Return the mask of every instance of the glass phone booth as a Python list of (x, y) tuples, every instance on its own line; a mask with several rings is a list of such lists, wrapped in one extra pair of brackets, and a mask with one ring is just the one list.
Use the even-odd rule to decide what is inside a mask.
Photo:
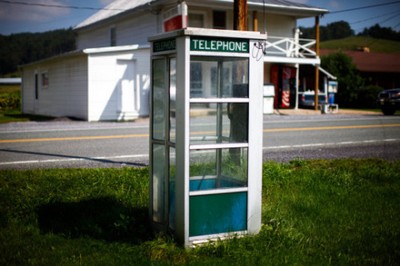
[(263, 120), (263, 61), (262, 42), (266, 36), (256, 32), (250, 32), (188, 28), (151, 37), (151, 83), (150, 148), (150, 216), (155, 229), (172, 232), (183, 245), (190, 246), (212, 239), (223, 238), (234, 235), (259, 233), (261, 222), (262, 152)]

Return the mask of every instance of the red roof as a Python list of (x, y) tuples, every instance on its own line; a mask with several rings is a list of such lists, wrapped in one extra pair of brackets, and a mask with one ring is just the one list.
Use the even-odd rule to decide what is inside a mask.
[[(362, 72), (381, 72), (400, 73), (400, 54), (396, 53), (380, 53), (374, 52), (352, 51), (344, 51), (344, 53), (351, 57), (358, 70)], [(320, 53), (321, 56), (326, 55), (337, 52), (336, 50), (322, 49), (321, 48)]]

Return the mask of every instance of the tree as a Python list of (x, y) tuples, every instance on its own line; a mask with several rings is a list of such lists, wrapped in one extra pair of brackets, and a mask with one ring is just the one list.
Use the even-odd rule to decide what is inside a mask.
[[(339, 22), (335, 22), (328, 24), (326, 25), (328, 26), (320, 26), (320, 39), (321, 41), (325, 41), (335, 39), (340, 39), (352, 36), (354, 35), (354, 31), (351, 28), (348, 22), (342, 21), (337, 21)], [(310, 28), (306, 28), (300, 27), (300, 29), (303, 34), (303, 38), (315, 39), (315, 29), (314, 27)]]
[(375, 24), (375, 25), (369, 28), (366, 28), (358, 35), (363, 36), (368, 36), (379, 39), (384, 39), (396, 41), (400, 41), (400, 32), (397, 32), (390, 28), (386, 27), (382, 27), (378, 24)]
[(334, 22), (327, 25), (327, 39), (340, 39), (352, 36), (354, 35), (354, 31), (351, 28), (348, 22), (342, 21), (337, 21), (339, 22)]
[(363, 86), (363, 80), (359, 74), (354, 63), (352, 62), (352, 58), (342, 52), (338, 52), (321, 57), (321, 66), (334, 75), (338, 78), (339, 89), (338, 87), (337, 101), (340, 105), (346, 107), (353, 107), (357, 102), (359, 91)]
[(0, 75), (15, 72), (18, 66), (67, 52), (75, 49), (75, 33), (70, 29), (61, 29), (63, 30), (58, 30), (41, 33), (28, 33), (12, 34), (8, 36), (0, 35)]

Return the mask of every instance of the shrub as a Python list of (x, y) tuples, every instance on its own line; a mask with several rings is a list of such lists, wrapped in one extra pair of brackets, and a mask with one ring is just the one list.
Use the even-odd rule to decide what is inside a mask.
[(379, 92), (383, 90), (383, 88), (375, 85), (370, 85), (368, 86), (359, 88), (357, 91), (357, 100), (354, 107), (363, 108), (377, 108), (377, 106), (376, 99)]
[(5, 94), (0, 94), (0, 109), (1, 111), (10, 110), (20, 109), (21, 107), (21, 98), (20, 93), (3, 93)]

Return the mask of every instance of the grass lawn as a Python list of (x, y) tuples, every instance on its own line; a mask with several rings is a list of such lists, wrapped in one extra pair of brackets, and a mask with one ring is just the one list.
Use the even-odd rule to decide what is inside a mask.
[(370, 37), (362, 36), (353, 36), (342, 39), (332, 40), (321, 42), (321, 49), (348, 50), (355, 50), (361, 47), (369, 47), (371, 52), (394, 53), (399, 53), (400, 51), (399, 42), (381, 39), (375, 39)]
[(20, 122), (37, 121), (49, 121), (54, 119), (54, 117), (45, 116), (37, 115), (22, 114), (20, 110), (9, 110), (5, 111), (0, 111), (0, 123)]
[(193, 249), (185, 249), (177, 245), (172, 237), (153, 234), (149, 227), (148, 218), (148, 169), (127, 168), (119, 169), (62, 169), (18, 171), (0, 170), (0, 265), (199, 265), (330, 265), (398, 265), (400, 258), (400, 161), (364, 160), (343, 159), (339, 160), (297, 160), (287, 163), (265, 162), (263, 169), (263, 182), (262, 229), (258, 235), (212, 243)]

